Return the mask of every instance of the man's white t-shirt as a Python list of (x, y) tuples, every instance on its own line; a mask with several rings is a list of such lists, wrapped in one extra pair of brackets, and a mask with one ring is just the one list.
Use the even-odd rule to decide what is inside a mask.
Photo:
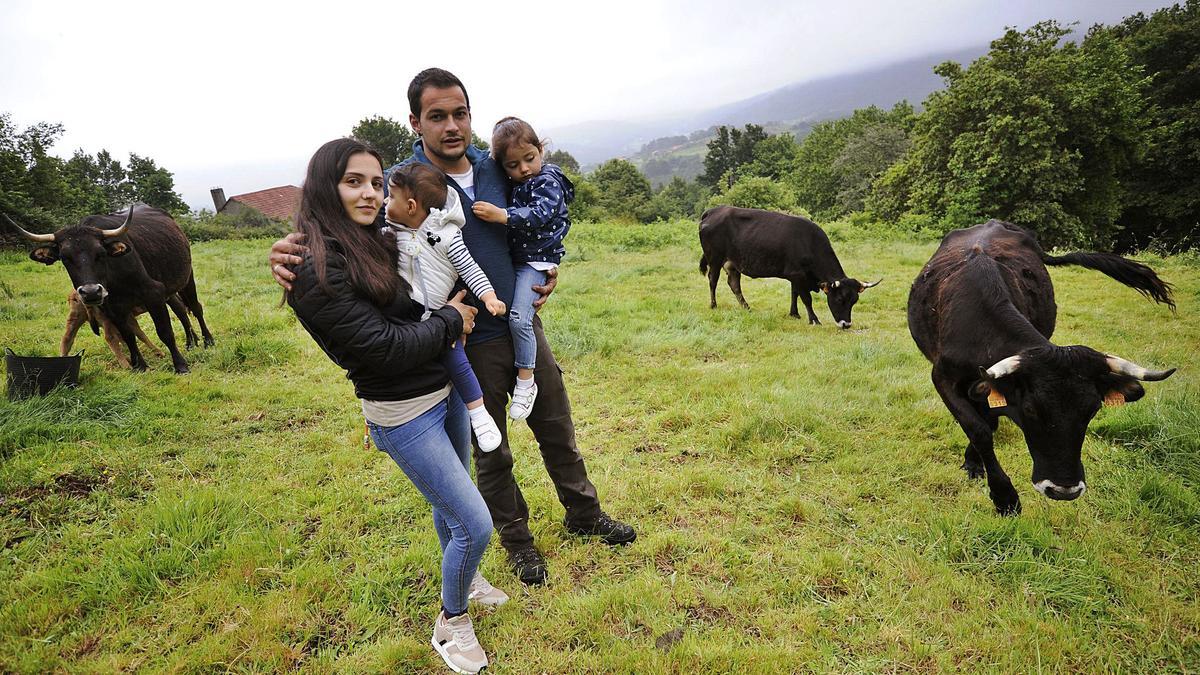
[(473, 166), (466, 172), (461, 174), (449, 173), (447, 175), (454, 180), (469, 198), (475, 200), (475, 193), (473, 177)]

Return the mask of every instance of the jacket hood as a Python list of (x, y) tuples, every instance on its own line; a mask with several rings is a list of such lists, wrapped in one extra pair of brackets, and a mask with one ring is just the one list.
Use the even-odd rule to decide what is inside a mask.
[(565, 202), (569, 202), (573, 201), (575, 194), (575, 189), (573, 184), (560, 167), (552, 163), (543, 163), (543, 171), (549, 173), (559, 181), (563, 188)]
[(457, 190), (448, 187), (447, 192), (447, 200), (443, 209), (431, 208), (429, 215), (422, 224), (422, 228), (436, 234), (449, 230), (461, 229), (465, 224), (465, 217)]

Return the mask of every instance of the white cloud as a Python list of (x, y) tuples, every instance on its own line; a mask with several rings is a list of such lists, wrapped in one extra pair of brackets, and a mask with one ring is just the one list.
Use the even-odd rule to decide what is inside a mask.
[(476, 132), (485, 137), (498, 117), (517, 113), (541, 128), (594, 119), (645, 118), (715, 106), (801, 80), (850, 71), (921, 54), (986, 43), (1012, 24), (1022, 28), (1042, 18), (1112, 22), (1128, 14), (1164, 6), (1165, 2), (1012, 1), (999, 8), (984, 0), (895, 3), (746, 0), (742, 2), (623, 1), (587, 5), (564, 2), (361, 3), (339, 7), (311, 2), (32, 2), (22, 1), (0, 4), (0, 111), (10, 111), (19, 125), (55, 120), (67, 128), (57, 152), (109, 150), (121, 158), (131, 152), (151, 157), (175, 173), (178, 187), (192, 206), (207, 205), (207, 188), (220, 183), (229, 195), (300, 180), (307, 156), (325, 140), (345, 134), (359, 119), (374, 114), (406, 118), (406, 83), (418, 70), (435, 64), (457, 73), (471, 92)]

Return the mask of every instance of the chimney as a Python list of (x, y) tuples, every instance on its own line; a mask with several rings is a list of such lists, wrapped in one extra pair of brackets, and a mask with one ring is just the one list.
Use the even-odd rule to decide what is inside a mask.
[(224, 206), (226, 205), (227, 201), (224, 194), (223, 188), (218, 187), (210, 190), (211, 197), (212, 197), (216, 213), (220, 213)]

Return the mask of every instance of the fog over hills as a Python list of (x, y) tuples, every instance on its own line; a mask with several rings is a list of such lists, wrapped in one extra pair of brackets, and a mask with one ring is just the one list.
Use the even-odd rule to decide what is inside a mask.
[(903, 99), (918, 107), (928, 94), (942, 87), (944, 82), (932, 71), (936, 65), (948, 60), (967, 64), (987, 52), (987, 45), (981, 45), (977, 48), (932, 54), (862, 71), (795, 83), (746, 99), (685, 115), (643, 120), (600, 120), (547, 129), (546, 133), (555, 148), (568, 150), (582, 165), (592, 165), (614, 157), (628, 157), (638, 152), (644, 144), (660, 137), (690, 133), (717, 125), (765, 124), (775, 122), (792, 125), (803, 122), (810, 123), (847, 116), (855, 109), (873, 105), (886, 108)]

